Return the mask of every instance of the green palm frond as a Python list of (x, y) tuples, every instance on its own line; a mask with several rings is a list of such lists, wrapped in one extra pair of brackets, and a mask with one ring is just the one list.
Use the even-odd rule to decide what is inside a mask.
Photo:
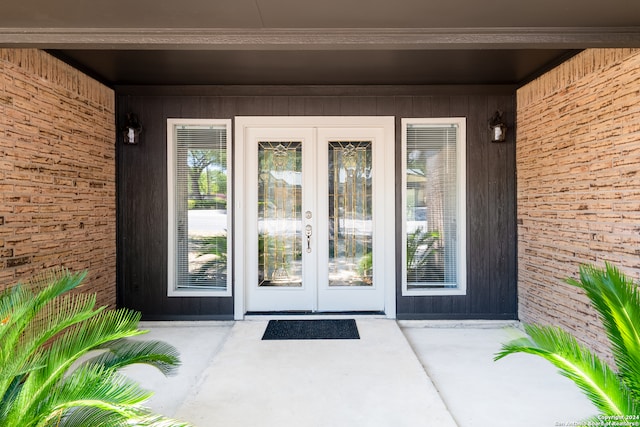
[(0, 341), (2, 349), (14, 347), (26, 329), (39, 326), (37, 319), (46, 305), (56, 301), (59, 296), (77, 287), (85, 277), (86, 273), (66, 274), (37, 292), (33, 291), (38, 289), (36, 285), (30, 285), (20, 284), (0, 295)]
[[(137, 404), (151, 397), (152, 393), (143, 389), (134, 381), (112, 369), (96, 365), (84, 365), (75, 370), (61, 381), (58, 387), (49, 395), (47, 400), (53, 406), (75, 406), (69, 402), (87, 402), (100, 400), (105, 403), (126, 406)], [(80, 406), (92, 406), (90, 405), (76, 405)]]
[(13, 323), (18, 316), (24, 315), (23, 313), (26, 309), (27, 302), (32, 298), (32, 293), (22, 284), (17, 285), (6, 289), (0, 292), (0, 343), (4, 342), (8, 334), (14, 332), (12, 329), (6, 326), (11, 322)]
[(8, 348), (12, 348), (11, 358), (5, 361), (6, 364), (22, 364), (27, 359), (34, 356), (38, 350), (53, 338), (66, 329), (95, 315), (103, 309), (94, 310), (95, 302), (95, 295), (77, 294), (79, 295), (61, 297), (59, 303), (44, 306), (39, 315), (22, 330), (22, 334), (18, 338), (18, 342), (13, 347), (9, 347), (10, 341), (4, 343)]
[[(157, 367), (162, 373), (169, 374), (179, 365), (178, 353), (174, 347), (158, 341), (136, 342), (127, 339), (147, 332), (137, 329), (141, 314), (126, 309), (110, 310), (95, 307), (95, 296), (69, 292), (80, 285), (86, 273), (73, 274), (61, 269), (37, 276), (29, 283), (15, 286), (0, 293), (0, 425), (4, 427), (86, 427), (150, 426), (159, 427), (188, 425), (152, 413), (140, 404), (152, 394), (117, 372), (121, 368), (138, 362)], [(84, 363), (75, 362), (97, 348), (102, 353)]]
[(17, 399), (19, 398), (22, 387), (26, 374), (18, 374), (13, 377), (12, 381), (10, 381), (6, 391), (2, 394), (2, 398), (0, 400), (0, 420), (7, 420), (9, 413)]
[(17, 425), (22, 425), (35, 418), (34, 426), (47, 425), (50, 421), (60, 419), (68, 409), (79, 407), (92, 407), (126, 416), (136, 416), (141, 411), (135, 405), (149, 398), (153, 394), (142, 389), (133, 381), (111, 369), (106, 369), (99, 366), (88, 367), (84, 366), (73, 371), (66, 377), (46, 396), (38, 401), (38, 405), (32, 408), (23, 407), (13, 411), (9, 420)]
[[(11, 384), (15, 393), (16, 378), (22, 376), (39, 367), (37, 361), (38, 353), (46, 342), (65, 327), (64, 323), (57, 328), (46, 329), (47, 320), (43, 315), (48, 307), (55, 305), (61, 295), (78, 286), (85, 276), (85, 273), (73, 274), (57, 271), (51, 274), (57, 277), (53, 282), (47, 285), (29, 283), (18, 285), (9, 291), (0, 295), (0, 309), (3, 313), (3, 322), (0, 326), (0, 363), (2, 367), (0, 371), (0, 396), (4, 396)], [(84, 305), (84, 309), (92, 309), (87, 305), (95, 302), (95, 298), (87, 298), (79, 295), (80, 300), (89, 299)], [(0, 400), (0, 414), (5, 412), (4, 400)], [(76, 322), (87, 318), (90, 313), (76, 319)], [(55, 313), (61, 313), (60, 309)], [(63, 305), (62, 309), (68, 308)]]
[(628, 279), (614, 266), (607, 264), (604, 270), (588, 266), (580, 267), (580, 281), (572, 280), (566, 280), (570, 284), (582, 288), (599, 314), (611, 345), (617, 369), (623, 380), (636, 400), (640, 400), (640, 294), (638, 290), (638, 286)]
[(66, 411), (60, 418), (49, 423), (45, 423), (45, 427), (61, 427), (65, 426), (76, 427), (132, 427), (128, 417), (117, 412), (105, 411), (99, 408), (91, 407), (74, 407)]
[(67, 412), (63, 418), (56, 424), (47, 425), (46, 427), (129, 427), (134, 426), (173, 427), (189, 427), (189, 424), (184, 423), (169, 419), (165, 417), (146, 413), (141, 413), (134, 418), (123, 416), (114, 412), (109, 412), (93, 407), (77, 407)]
[(510, 342), (504, 345), (501, 352), (496, 355), (496, 360), (512, 353), (523, 352), (538, 355), (548, 360), (560, 369), (561, 373), (576, 383), (603, 415), (625, 416), (640, 415), (640, 292), (637, 285), (612, 265), (606, 264), (604, 269), (587, 266), (580, 267), (580, 280), (568, 279), (568, 283), (583, 289), (593, 306), (599, 314), (612, 348), (617, 372), (584, 347), (579, 346), (575, 338), (558, 328), (531, 326), (524, 326), (530, 337)]
[(100, 347), (110, 350), (96, 356), (84, 363), (91, 364), (98, 364), (102, 366), (116, 368), (116, 369), (133, 364), (142, 363), (153, 366), (159, 370), (165, 375), (171, 375), (175, 373), (180, 364), (177, 350), (172, 346), (160, 341), (136, 341), (124, 339), (120, 339)]
[(48, 394), (51, 390), (77, 360), (88, 352), (117, 339), (138, 335), (144, 332), (136, 329), (141, 314), (124, 309), (103, 311), (73, 328), (66, 330), (61, 336), (51, 343), (39, 364), (45, 365), (43, 367), (30, 373), (23, 386), (23, 393), (28, 396), (29, 403), (25, 403), (23, 410), (33, 410), (33, 406), (38, 404), (41, 399)]
[(415, 269), (424, 266), (428, 261), (430, 256), (436, 251), (435, 246), (436, 242), (440, 239), (440, 233), (437, 231), (426, 231), (419, 227), (412, 233), (408, 234), (406, 249), (407, 268), (411, 268)]
[(561, 374), (570, 379), (582, 390), (602, 413), (608, 415), (623, 415), (638, 414), (638, 408), (626, 387), (621, 387), (617, 374), (605, 363), (587, 349), (579, 345), (574, 337), (559, 328), (526, 325), (525, 329), (529, 337), (517, 339), (503, 345), (502, 350), (496, 355), (495, 360), (500, 359), (510, 354), (521, 352), (541, 356), (550, 362), (559, 369)]

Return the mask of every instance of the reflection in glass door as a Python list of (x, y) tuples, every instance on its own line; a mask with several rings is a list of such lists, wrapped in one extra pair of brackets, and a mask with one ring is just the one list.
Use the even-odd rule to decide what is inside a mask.
[(260, 141), (258, 147), (258, 286), (300, 287), (302, 283), (302, 241), (301, 237), (302, 183), (302, 142), (272, 142)]
[(372, 162), (371, 141), (356, 141), (338, 142), (330, 141), (328, 145), (328, 183), (329, 187), (328, 198), (329, 236), (329, 286), (372, 286), (373, 273), (372, 224)]

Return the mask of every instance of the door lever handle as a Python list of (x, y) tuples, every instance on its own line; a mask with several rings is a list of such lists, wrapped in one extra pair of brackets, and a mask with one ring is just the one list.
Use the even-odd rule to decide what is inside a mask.
[(312, 230), (312, 226), (310, 225), (306, 225), (305, 228), (305, 234), (307, 238), (307, 253), (310, 253), (311, 251), (311, 245), (310, 247), (311, 242)]

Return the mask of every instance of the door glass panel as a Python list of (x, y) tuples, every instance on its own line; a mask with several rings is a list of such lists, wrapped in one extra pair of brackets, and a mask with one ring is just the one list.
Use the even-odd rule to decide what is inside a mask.
[(301, 214), (302, 178), (302, 144), (298, 142), (259, 142), (258, 150), (258, 286), (302, 287), (302, 218)]
[(372, 250), (372, 157), (370, 141), (358, 142), (329, 142), (329, 192), (328, 196), (329, 218), (329, 286), (372, 286)]

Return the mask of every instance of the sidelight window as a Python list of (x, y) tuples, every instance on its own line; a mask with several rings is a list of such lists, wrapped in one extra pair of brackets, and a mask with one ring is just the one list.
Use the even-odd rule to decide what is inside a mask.
[(168, 296), (231, 296), (231, 246), (230, 242), (231, 206), (230, 194), (231, 158), (229, 147), (231, 120), (177, 119), (168, 119), (167, 125), (168, 193)]
[(402, 181), (403, 229), (403, 295), (460, 295), (466, 293), (466, 214), (465, 171), (466, 167), (465, 150), (465, 118), (448, 118), (444, 119), (403, 119), (402, 136)]

